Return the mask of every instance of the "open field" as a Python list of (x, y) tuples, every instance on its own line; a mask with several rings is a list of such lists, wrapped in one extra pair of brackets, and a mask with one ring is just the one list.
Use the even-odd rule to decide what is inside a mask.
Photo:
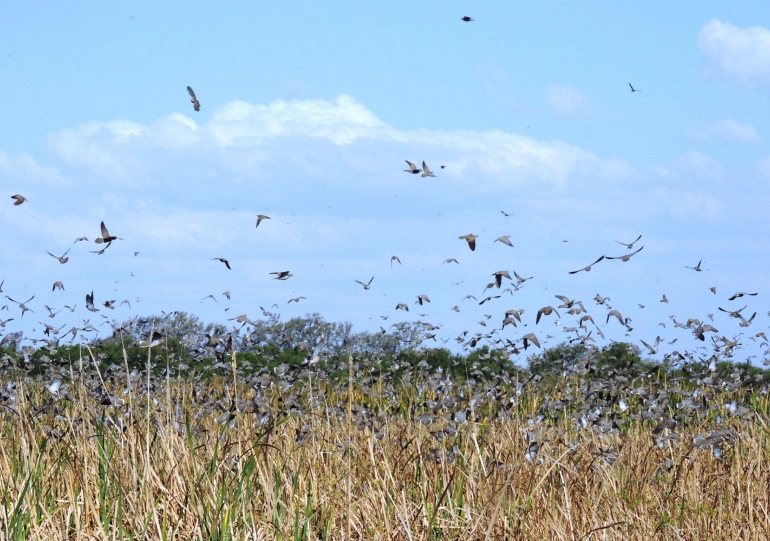
[[(240, 375), (235, 354), (230, 370), (213, 379), (181, 378), (134, 369), (88, 370), (89, 357), (81, 358), (56, 385), (43, 378), (11, 377), (2, 383), (0, 418), (0, 528), (11, 539), (586, 539), (770, 539), (770, 432), (767, 424), (769, 404), (765, 390), (713, 377), (688, 386), (658, 374), (623, 382), (620, 374), (602, 380), (590, 379), (590, 371), (567, 371), (557, 378), (522, 380), (528, 373), (503, 371), (494, 378), (454, 379), (421, 363), (402, 372), (375, 371), (352, 357), (336, 366), (318, 365)], [(151, 348), (146, 362), (154, 364)]]

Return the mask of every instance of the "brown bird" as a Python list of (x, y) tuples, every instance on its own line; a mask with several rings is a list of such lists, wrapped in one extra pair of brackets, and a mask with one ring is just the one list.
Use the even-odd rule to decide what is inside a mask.
[(256, 227), (258, 227), (262, 220), (268, 219), (272, 219), (268, 216), (263, 214), (258, 214), (257, 217)]
[(194, 91), (193, 90), (190, 86), (187, 86), (187, 90), (191, 98), (191, 103), (193, 104), (195, 112), (196, 111), (200, 111), (200, 103), (197, 98)]
[(528, 348), (529, 342), (531, 342), (539, 348), (541, 347), (539, 342), (535, 334), (533, 333), (527, 333), (523, 338), (524, 349), (526, 350)]
[(17, 194), (10, 197), (15, 200), (14, 201), (14, 206), (18, 206), (22, 204), (27, 201), (26, 197), (23, 196), (19, 194)]
[(560, 317), (560, 315), (556, 309), (551, 306), (547, 306), (538, 310), (536, 318), (536, 324), (538, 324), (542, 316), (548, 316), (552, 314), (552, 313), (556, 313), (557, 316)]
[(595, 265), (606, 257), (603, 255), (596, 260), (596, 261), (585, 267), (577, 270), (575, 271), (570, 271), (569, 274), (575, 274), (582, 271), (590, 272), (593, 265)]
[(221, 262), (225, 264), (226, 268), (229, 270), (231, 270), (231, 268), (230, 264), (228, 260), (224, 258), (214, 257), (216, 258), (211, 258), (211, 260), (216, 260)]
[(466, 240), (469, 246), (472, 251), (475, 251), (476, 245), (476, 239), (479, 237), (476, 235), (471, 233), (471, 234), (460, 236), (459, 239), (464, 240)]
[(498, 271), (492, 274), (495, 278), (496, 282), (496, 287), (499, 288), (501, 287), (503, 277), (507, 278), (508, 280), (512, 280), (511, 276), (507, 270), (501, 270), (503, 271)]

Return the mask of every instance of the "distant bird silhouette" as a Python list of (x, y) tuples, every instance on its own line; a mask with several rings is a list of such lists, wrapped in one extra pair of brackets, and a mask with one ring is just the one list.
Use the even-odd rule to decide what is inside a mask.
[(280, 271), (278, 272), (272, 272), (269, 274), (273, 274), (277, 276), (273, 279), (282, 280), (287, 280), (294, 275), (289, 271)]
[(630, 82), (628, 83), (632, 93), (642, 91), (639, 89), (634, 88), (634, 87)]
[(211, 258), (211, 260), (216, 260), (221, 262), (224, 263), (228, 270), (231, 270), (231, 268), (230, 264), (228, 260), (224, 258), (214, 257), (216, 258)]
[(641, 239), (642, 235), (640, 234), (634, 241), (630, 243), (626, 243), (619, 241), (614, 241), (624, 246), (629, 250), (632, 250), (635, 243), (639, 241)]
[(751, 296), (755, 296), (759, 294), (757, 293), (756, 293), (737, 292), (727, 300), (732, 301), (738, 298), (742, 297), (746, 295)]
[(589, 272), (590, 272), (593, 265), (595, 265), (604, 259), (606, 257), (603, 255), (600, 257), (595, 261), (589, 265), (583, 268), (573, 271), (569, 271), (569, 274), (575, 274), (582, 271)]
[(187, 86), (187, 90), (191, 98), (191, 103), (193, 104), (195, 112), (196, 111), (200, 111), (200, 103), (197, 98), (194, 91), (193, 90), (190, 86)]
[(632, 256), (640, 252), (644, 247), (645, 246), (641, 246), (640, 248), (633, 252), (619, 256), (607, 256), (606, 258), (611, 260), (618, 259), (624, 262), (625, 262), (629, 261)]
[(27, 201), (26, 197), (23, 196), (19, 194), (17, 194), (10, 197), (15, 200), (14, 201), (14, 206), (18, 206), (22, 204)]
[(364, 290), (369, 290), (374, 277), (372, 277), (367, 284), (361, 281), (357, 280), (355, 280), (356, 282), (362, 286)]
[(692, 267), (686, 266), (684, 267), (690, 269), (697, 271), (695, 272), (701, 272), (702, 270), (701, 268), (702, 260), (701, 258), (696, 266)]
[(461, 20), (465, 22), (471, 22), (475, 20), (472, 17), (468, 16), (463, 16)]
[(272, 219), (268, 216), (263, 214), (258, 214), (257, 217), (256, 227), (258, 227), (260, 225), (261, 221), (267, 219)]
[(402, 264), (398, 256), (394, 255), (393, 255), (390, 260), (390, 264), (392, 268), (393, 264), (394, 260), (395, 261), (399, 263), (400, 266)]

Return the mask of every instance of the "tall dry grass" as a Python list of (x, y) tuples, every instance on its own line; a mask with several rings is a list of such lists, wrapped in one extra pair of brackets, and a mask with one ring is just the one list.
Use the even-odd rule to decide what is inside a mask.
[[(199, 384), (172, 380), (147, 382), (124, 393), (126, 382), (103, 382), (105, 388), (121, 399), (102, 405), (86, 383), (76, 377), (55, 397), (42, 385), (18, 379), (15, 400), (0, 409), (0, 529), (5, 539), (395, 539), (548, 539), (573, 541), (591, 539), (770, 539), (770, 434), (763, 415), (724, 419), (720, 426), (732, 429), (739, 437), (724, 444), (722, 458), (692, 445), (692, 437), (716, 429), (714, 417), (678, 430), (679, 438), (656, 444), (650, 422), (634, 421), (614, 435), (579, 429), (569, 417), (537, 425), (532, 421), (543, 398), (537, 393), (523, 395), (508, 415), (487, 420), (483, 411), (473, 412), (471, 422), (452, 423), (448, 416), (427, 427), (408, 414), (414, 389), (404, 386), (394, 401), (353, 383), (342, 390), (320, 381), (299, 394), (303, 408), (285, 402), (286, 390), (271, 390), (272, 412), (241, 407), (229, 414), (216, 404), (250, 404), (255, 390), (229, 377), (222, 381)], [(526, 459), (532, 432), (538, 436), (540, 451)], [(767, 412), (767, 397), (746, 397)]]

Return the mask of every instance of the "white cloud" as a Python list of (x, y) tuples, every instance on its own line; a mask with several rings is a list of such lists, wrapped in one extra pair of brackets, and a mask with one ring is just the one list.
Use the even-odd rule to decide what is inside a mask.
[(562, 116), (572, 117), (577, 116), (590, 116), (592, 109), (592, 105), (588, 97), (579, 90), (573, 87), (558, 85), (549, 85), (545, 91), (547, 100), (551, 108), (558, 114)]
[(770, 83), (770, 30), (763, 27), (740, 28), (714, 19), (702, 27), (698, 39), (698, 46), (716, 65), (722, 72), (743, 82), (757, 81)]
[[(516, 134), (494, 130), (482, 132), (470, 131), (400, 130), (385, 123), (367, 108), (349, 96), (341, 95), (333, 102), (322, 100), (278, 100), (264, 106), (237, 101), (225, 105), (200, 125), (184, 115), (171, 115), (147, 126), (125, 121), (93, 122), (74, 129), (63, 130), (50, 138), (54, 152), (69, 166), (86, 169), (109, 182), (118, 181), (124, 186), (147, 186), (162, 168), (199, 176), (207, 171), (224, 170), (234, 177), (265, 183), (274, 181), (276, 172), (299, 170), (310, 176), (323, 176), (324, 182), (347, 181), (348, 176), (336, 173), (346, 163), (359, 163), (365, 154), (372, 170), (387, 171), (405, 158), (421, 161), (431, 156), (450, 166), (444, 174), (450, 181), (469, 171), (477, 176), (476, 185), (481, 188), (538, 181), (560, 185), (575, 173), (618, 170), (619, 160), (604, 162), (589, 152), (561, 141), (544, 142)], [(271, 174), (262, 173), (268, 164), (283, 166), (270, 168)]]
[(760, 135), (752, 125), (740, 123), (731, 119), (727, 119), (723, 121), (701, 128), (692, 130), (692, 136), (694, 140), (704, 142), (731, 142), (760, 143), (761, 139)]

